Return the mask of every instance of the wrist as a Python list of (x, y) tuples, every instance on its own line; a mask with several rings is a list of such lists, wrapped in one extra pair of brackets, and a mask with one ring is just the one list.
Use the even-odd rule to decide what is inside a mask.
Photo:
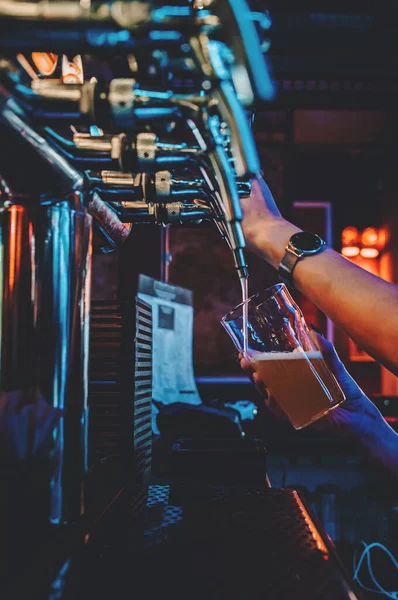
[(272, 216), (271, 218), (263, 219), (259, 219), (248, 228), (244, 228), (244, 232), (246, 240), (247, 246), (250, 250), (265, 260), (275, 268), (277, 269), (285, 253), (285, 250), (291, 236), (301, 230), (280, 216)]

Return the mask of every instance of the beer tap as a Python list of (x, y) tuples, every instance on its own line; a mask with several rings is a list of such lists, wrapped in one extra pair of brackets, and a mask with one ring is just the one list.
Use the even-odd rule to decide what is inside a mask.
[(106, 134), (94, 136), (89, 133), (74, 133), (72, 140), (68, 140), (47, 126), (44, 130), (50, 143), (55, 144), (60, 152), (64, 154), (77, 166), (89, 163), (107, 163), (115, 166), (126, 172), (150, 172), (182, 166), (188, 166), (193, 163), (200, 152), (200, 148), (186, 142), (170, 140), (160, 137), (154, 132), (141, 132), (134, 135), (122, 133), (118, 134)]
[[(134, 175), (117, 171), (104, 171), (97, 173), (87, 171), (85, 174), (87, 190), (100, 196), (103, 201), (107, 202), (118, 215), (121, 221), (136, 224), (153, 223), (162, 225), (176, 223), (180, 224), (211, 219), (225, 226), (225, 217), (214, 196), (218, 191), (208, 186), (209, 178), (195, 177), (191, 174), (178, 177), (168, 171), (159, 171), (155, 173), (138, 173)], [(241, 182), (241, 186), (235, 186), (242, 197), (250, 194), (250, 187), (247, 182)]]
[[(211, 208), (210, 193), (203, 184), (202, 180), (195, 178), (177, 178), (166, 171), (153, 174), (141, 173), (133, 175), (116, 171), (102, 171), (101, 173), (85, 172), (85, 188), (88, 199), (88, 211), (94, 217), (96, 226), (100, 233), (100, 248), (102, 252), (111, 252), (129, 235), (132, 225), (198, 224), (203, 221), (216, 220), (216, 216)], [(97, 246), (99, 236), (96, 236)]]
[(190, 174), (184, 175), (179, 177), (169, 171), (159, 171), (155, 173), (138, 173), (135, 175), (118, 171), (103, 171), (100, 173), (86, 172), (85, 175), (90, 189), (100, 190), (101, 194), (114, 195), (128, 194), (133, 199), (145, 200), (149, 203), (164, 202), (171, 202), (180, 200), (195, 199), (207, 201), (209, 198), (209, 192), (206, 188), (203, 179)]
[[(247, 119), (242, 111), (234, 109), (237, 104), (235, 92), (228, 81), (222, 82), (225, 91), (224, 95), (211, 96), (205, 116), (208, 130), (204, 136), (193, 119), (187, 119), (187, 124), (196, 139), (199, 146), (204, 150), (204, 158), (201, 162), (201, 169), (203, 176), (207, 178), (210, 189), (214, 190), (213, 200), (215, 213), (221, 215), (226, 226), (221, 232), (227, 241), (233, 254), (235, 265), (241, 280), (247, 280), (248, 274), (247, 266), (244, 254), (245, 243), (241, 223), (242, 217), (236, 173), (236, 164), (238, 164), (238, 175), (250, 176), (259, 173), (260, 167), (254, 140)], [(228, 131), (221, 131), (219, 113), (213, 111), (220, 108), (220, 103), (228, 126)], [(231, 157), (227, 152), (227, 146), (231, 146)]]
[(180, 112), (177, 102), (171, 102), (172, 92), (144, 91), (139, 90), (135, 79), (113, 79), (108, 85), (97, 81), (87, 81), (82, 84), (65, 84), (59, 79), (36, 79), (31, 82), (31, 87), (22, 84), (19, 79), (4, 63), (0, 69), (0, 82), (12, 95), (19, 105), (34, 122), (40, 124), (59, 123), (96, 125), (105, 129), (111, 126), (121, 131), (134, 129), (138, 126), (153, 122), (175, 118)]
[(174, 224), (195, 223), (216, 218), (211, 207), (210, 192), (202, 179), (190, 176), (178, 177), (167, 171), (160, 171), (152, 174), (140, 173), (133, 175), (116, 171), (103, 171), (99, 173), (85, 172), (87, 190), (99, 196), (116, 212), (121, 222), (137, 224)]
[[(107, 204), (121, 223), (132, 225), (177, 225), (198, 224), (204, 221), (214, 220), (215, 216), (210, 206), (206, 203), (177, 201), (166, 203), (148, 203), (144, 200), (136, 199), (129, 199), (125, 196), (114, 194), (116, 195), (110, 196), (105, 195), (100, 199)], [(99, 194), (95, 193), (89, 206), (89, 210), (92, 215), (96, 209), (95, 203), (98, 201)], [(107, 252), (116, 247), (114, 240)], [(102, 229), (106, 231), (109, 227), (104, 223)]]
[(239, 192), (235, 177), (224, 148), (219, 145), (209, 154), (209, 160), (212, 170), (210, 170), (209, 182), (214, 191), (213, 197), (213, 201), (216, 205), (216, 212), (222, 215), (225, 226), (225, 235), (233, 255), (235, 265), (240, 279), (247, 279), (248, 275), (247, 265), (244, 252), (245, 246), (245, 241), (241, 225), (241, 221), (243, 216), (239, 196)]

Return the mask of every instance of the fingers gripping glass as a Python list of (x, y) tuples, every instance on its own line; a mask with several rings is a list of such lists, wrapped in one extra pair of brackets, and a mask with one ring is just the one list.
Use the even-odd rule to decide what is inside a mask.
[(246, 357), (280, 407), (296, 429), (300, 429), (323, 416), (344, 401), (345, 397), (337, 381), (327, 365), (313, 335), (306, 325), (303, 315), (284, 284), (279, 284), (253, 296), (224, 316), (221, 322), (239, 351), (243, 353), (244, 345), (243, 316), (246, 309), (248, 318), (247, 337), (247, 352)]

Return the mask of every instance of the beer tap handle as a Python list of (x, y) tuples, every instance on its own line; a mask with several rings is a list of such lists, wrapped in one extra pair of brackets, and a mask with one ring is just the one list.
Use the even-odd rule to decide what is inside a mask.
[[(240, 101), (247, 106), (252, 105), (255, 99), (267, 101), (272, 100), (275, 95), (275, 87), (271, 77), (269, 68), (262, 50), (261, 43), (253, 18), (253, 14), (245, 0), (213, 0), (210, 4), (211, 10), (225, 26), (220, 28), (215, 32), (232, 48), (234, 60), (230, 68), (232, 80)], [(204, 0), (196, 0), (195, 6), (209, 4)]]
[(213, 149), (209, 149), (206, 141), (196, 123), (191, 119), (187, 119), (186, 124), (194, 136), (199, 146), (208, 155), (200, 160), (199, 167), (203, 177), (211, 193), (211, 204), (217, 218), (215, 222), (223, 239), (226, 240), (233, 254), (235, 264), (240, 278), (248, 277), (246, 261), (244, 255), (245, 242), (241, 225), (242, 213), (239, 196), (245, 197), (250, 194), (251, 184), (248, 180), (238, 184), (224, 147), (216, 142), (217, 132), (214, 132)]
[(260, 164), (257, 150), (252, 131), (250, 127), (248, 118), (242, 105), (237, 96), (232, 84), (228, 81), (222, 81), (218, 89), (212, 95), (213, 102), (212, 107), (218, 110), (223, 121), (227, 123), (230, 131), (231, 143), (231, 150), (234, 160), (234, 166), (238, 177), (247, 176), (253, 176), (260, 173)]

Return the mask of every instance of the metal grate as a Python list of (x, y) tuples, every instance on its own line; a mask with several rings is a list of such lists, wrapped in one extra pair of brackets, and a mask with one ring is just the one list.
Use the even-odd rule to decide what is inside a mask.
[(90, 462), (94, 463), (100, 459), (112, 457), (120, 459), (127, 464), (133, 459), (137, 485), (146, 484), (150, 473), (151, 461), (152, 428), (151, 419), (152, 387), (152, 316), (151, 307), (137, 298), (133, 306), (100, 301), (93, 302), (91, 307), (89, 404), (90, 412)]
[(89, 422), (90, 462), (106, 457), (119, 457), (121, 453), (121, 408), (120, 385), (120, 372), (122, 321), (120, 305), (113, 303), (97, 301), (92, 302), (90, 320), (89, 400), (90, 418)]
[[(151, 582), (151, 598), (156, 598), (164, 590), (176, 600), (181, 598), (234, 599), (261, 597), (270, 600), (356, 600), (359, 596), (352, 589), (336, 558), (333, 548), (327, 538), (321, 535), (297, 493), (291, 490), (252, 490), (210, 486), (198, 494), (199, 488), (193, 489), (189, 501), (186, 489), (182, 495), (168, 486), (150, 486), (146, 517), (145, 544), (145, 563), (156, 576)], [(184, 505), (178, 504), (178, 498), (184, 498)]]

